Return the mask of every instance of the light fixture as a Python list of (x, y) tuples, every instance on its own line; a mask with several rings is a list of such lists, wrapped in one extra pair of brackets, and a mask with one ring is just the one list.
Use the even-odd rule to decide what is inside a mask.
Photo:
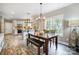
[(31, 14), (29, 10), (27, 13), (27, 18), (30, 19), (31, 18)]
[(43, 3), (40, 3), (40, 17), (39, 15), (38, 19), (45, 19), (45, 18), (43, 14)]
[(16, 13), (13, 11), (10, 13), (13, 15)]

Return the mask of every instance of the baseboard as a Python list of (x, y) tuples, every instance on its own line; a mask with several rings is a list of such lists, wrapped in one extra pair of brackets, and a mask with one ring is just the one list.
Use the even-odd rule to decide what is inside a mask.
[(65, 46), (66, 46), (70, 48), (76, 48), (67, 44), (64, 44), (60, 42), (57, 43)]

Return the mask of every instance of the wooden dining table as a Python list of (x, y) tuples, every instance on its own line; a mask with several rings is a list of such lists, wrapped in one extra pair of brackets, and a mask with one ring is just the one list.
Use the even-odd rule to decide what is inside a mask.
[(30, 35), (43, 40), (45, 41), (45, 54), (48, 55), (48, 47), (49, 41), (54, 40), (55, 46), (57, 51), (58, 45), (58, 35), (56, 34), (48, 34), (38, 35), (30, 34), (29, 32)]

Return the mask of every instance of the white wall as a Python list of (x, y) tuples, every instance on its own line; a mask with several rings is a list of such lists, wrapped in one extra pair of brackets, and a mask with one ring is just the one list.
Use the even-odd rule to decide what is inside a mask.
[[(53, 11), (46, 14), (44, 15), (47, 17), (54, 16), (52, 15), (64, 14), (64, 19), (67, 19), (65, 20), (72, 18), (79, 18), (79, 3), (76, 3), (72, 4), (66, 7)], [(52, 8), (53, 8), (53, 7), (52, 6)]]
[(3, 16), (0, 16), (1, 26), (1, 33), (4, 33), (4, 20)]

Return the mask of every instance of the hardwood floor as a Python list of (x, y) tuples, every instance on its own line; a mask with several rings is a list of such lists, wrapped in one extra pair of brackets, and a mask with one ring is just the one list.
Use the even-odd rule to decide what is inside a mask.
[[(1, 55), (36, 55), (37, 53), (37, 49), (34, 45), (30, 45), (27, 47), (25, 42), (23, 42), (23, 38), (22, 40), (21, 36), (20, 36), (6, 35), (5, 38), (5, 44), (1, 52)], [(48, 54), (51, 55), (79, 55), (79, 53), (74, 50), (71, 48), (70, 48), (67, 46), (60, 44), (58, 44), (58, 48), (56, 51), (54, 44), (53, 46), (53, 42), (50, 48), (50, 44), (49, 47), (48, 51), (49, 50)], [(41, 55), (45, 55), (43, 52), (42, 47), (41, 50)]]

